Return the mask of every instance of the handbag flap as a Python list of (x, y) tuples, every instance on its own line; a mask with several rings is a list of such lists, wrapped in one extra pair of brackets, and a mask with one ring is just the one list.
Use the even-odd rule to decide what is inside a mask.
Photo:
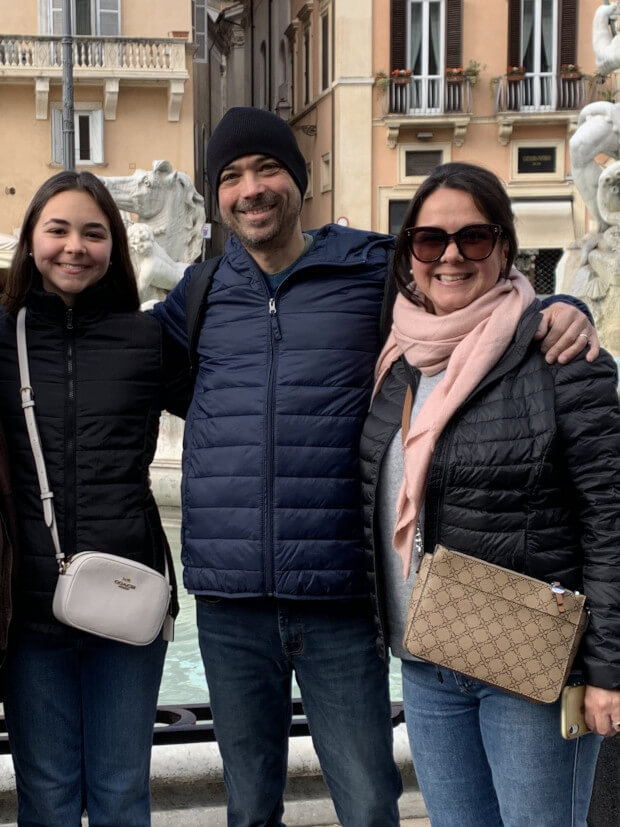
[[(433, 573), (441, 578), (470, 587), (474, 587), (480, 592), (556, 617), (560, 614), (558, 603), (550, 584), (453, 550), (437, 544), (432, 562)], [(562, 596), (565, 610), (562, 614), (563, 619), (575, 625), (579, 625), (585, 602), (585, 596), (566, 590)]]

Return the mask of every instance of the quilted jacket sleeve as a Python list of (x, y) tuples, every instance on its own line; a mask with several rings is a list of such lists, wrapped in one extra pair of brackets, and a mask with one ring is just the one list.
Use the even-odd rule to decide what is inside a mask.
[(610, 689), (620, 689), (620, 417), (617, 389), (617, 372), (613, 359), (603, 350), (594, 364), (588, 364), (582, 357), (556, 370), (555, 384), (558, 437), (570, 480), (575, 491), (580, 523), (582, 527), (581, 542), (584, 556), (583, 569), (584, 590), (591, 616), (582, 646), (586, 679), (592, 685)]
[(192, 268), (186, 270), (183, 278), (169, 294), (164, 301), (156, 304), (150, 313), (159, 321), (162, 328), (162, 351), (164, 382), (162, 407), (174, 414), (184, 418), (190, 402), (193, 385), (187, 349), (186, 292)]
[(151, 312), (161, 324), (166, 334), (178, 342), (183, 348), (187, 348), (187, 325), (186, 302), (187, 289), (194, 267), (190, 266), (186, 270), (182, 279), (166, 297), (165, 301), (156, 303)]

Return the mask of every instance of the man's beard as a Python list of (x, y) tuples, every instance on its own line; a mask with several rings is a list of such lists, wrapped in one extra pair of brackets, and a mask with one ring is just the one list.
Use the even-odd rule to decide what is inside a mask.
[(277, 219), (271, 225), (268, 231), (262, 228), (258, 227), (249, 235), (241, 223), (236, 218), (236, 212), (263, 207), (275, 207), (274, 212), (278, 212), (283, 200), (276, 193), (268, 191), (255, 198), (241, 201), (236, 205), (233, 221), (229, 223), (225, 222), (227, 226), (238, 238), (244, 247), (249, 250), (262, 250), (270, 247), (276, 239), (280, 238), (283, 243), (276, 246), (284, 246), (290, 239), (296, 226), (301, 206), (301, 197), (296, 210), (290, 209), (286, 212), (279, 214)]

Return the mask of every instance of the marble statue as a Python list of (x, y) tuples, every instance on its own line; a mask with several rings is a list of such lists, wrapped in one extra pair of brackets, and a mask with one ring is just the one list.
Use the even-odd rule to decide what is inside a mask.
[(17, 245), (18, 239), (18, 235), (13, 235), (0, 233), (0, 267), (5, 268), (9, 267), (13, 257), (14, 251)]
[(196, 190), (188, 175), (174, 169), (168, 161), (154, 161), (152, 171), (137, 169), (131, 176), (101, 177), (120, 209), (137, 215), (137, 222), (147, 224), (153, 231), (155, 240), (174, 262), (191, 262), (200, 256), (202, 241), (202, 227), (205, 221), (204, 199)]
[(146, 310), (153, 306), (156, 302), (164, 299), (167, 292), (174, 288), (181, 278), (188, 264), (174, 261), (156, 241), (153, 229), (148, 224), (138, 223), (128, 223), (127, 231), (130, 253), (136, 274), (142, 309)]
[[(573, 178), (591, 215), (598, 221), (600, 230), (605, 230), (605, 223), (598, 210), (597, 197), (598, 179), (602, 169), (595, 159), (597, 155), (605, 155), (616, 160), (620, 159), (620, 105), (607, 101), (598, 101), (587, 105), (580, 112), (577, 129), (570, 141), (570, 155)], [(620, 34), (613, 35), (610, 23), (617, 19), (620, 21), (620, 2), (599, 6), (594, 15), (592, 40), (598, 72), (604, 75), (620, 68)]]
[[(567, 248), (556, 269), (556, 291), (569, 292), (586, 301), (591, 310), (603, 345), (616, 356), (620, 356), (620, 105), (609, 101), (598, 101), (584, 107), (579, 116), (577, 129), (570, 141), (570, 154), (573, 179), (591, 215), (597, 223), (597, 230)], [(593, 23), (593, 44), (598, 71), (604, 74), (620, 69), (620, 33), (616, 35), (609, 24), (616, 20), (620, 23), (620, 1), (601, 6), (596, 10)], [(609, 159), (606, 166), (601, 166), (595, 158), (602, 155)]]

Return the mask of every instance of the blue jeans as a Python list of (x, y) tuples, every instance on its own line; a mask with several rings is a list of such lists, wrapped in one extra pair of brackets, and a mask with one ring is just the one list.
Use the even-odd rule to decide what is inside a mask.
[(535, 704), (456, 673), (424, 663), (402, 661), (403, 695), (407, 728), (417, 777), (433, 827), (585, 827), (601, 737), (592, 733), (570, 742), (561, 738), (559, 701), (553, 704)]
[(286, 782), (289, 728), (291, 723), (291, 686), (293, 669), (300, 687), (314, 745), (339, 818), (344, 827), (396, 827), (399, 823), (397, 800), (403, 787), (394, 761), (387, 667), (375, 650), (376, 631), (369, 605), (364, 601), (302, 601), (268, 598), (228, 599), (197, 599), (198, 634), (210, 695), (215, 731), (223, 759), (228, 798), (228, 827), (280, 827), (283, 823), (283, 795)]
[(11, 645), (6, 664), (5, 689), (5, 715), (16, 774), (18, 801), (18, 822), (21, 827), (78, 827), (83, 809), (87, 810), (91, 827), (148, 827), (150, 821), (149, 769), (155, 713), (166, 648), (161, 636), (149, 646), (137, 647), (109, 641), (89, 635), (59, 636), (21, 633)]

